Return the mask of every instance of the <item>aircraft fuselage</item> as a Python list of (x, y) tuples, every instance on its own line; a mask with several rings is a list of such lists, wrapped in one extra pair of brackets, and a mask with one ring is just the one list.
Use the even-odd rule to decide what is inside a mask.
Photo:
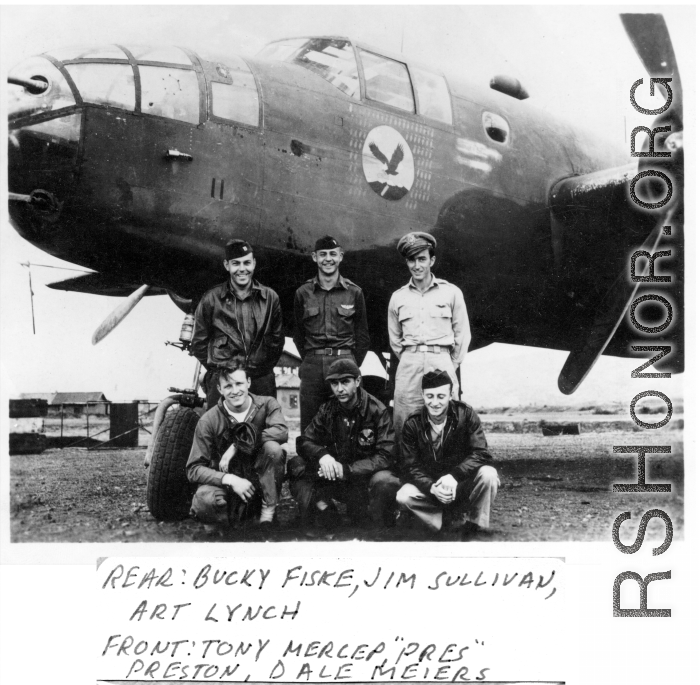
[[(181, 64), (140, 59), (134, 51), (114, 48), (113, 57), (51, 57), (52, 68), (65, 82), (66, 99), (48, 107), (27, 106), (10, 123), (9, 192), (27, 196), (40, 190), (51, 197), (42, 203), (10, 202), (11, 223), (27, 240), (53, 255), (135, 285), (146, 283), (196, 301), (206, 289), (223, 280), (222, 245), (237, 236), (255, 245), (259, 280), (279, 292), (287, 325), (291, 325), (293, 291), (315, 272), (309, 255), (318, 236), (332, 234), (345, 246), (343, 273), (365, 289), (374, 350), (386, 349), (386, 309), (391, 293), (410, 277), (394, 246), (410, 230), (430, 230), (438, 240), (436, 273), (464, 290), (474, 337), (472, 348), (495, 341), (568, 349), (577, 333), (576, 319), (587, 306), (585, 289), (594, 279), (599, 289), (613, 280), (626, 257), (627, 237), (617, 238), (602, 230), (595, 253), (579, 264), (566, 257), (576, 239), (553, 234), (550, 206), (551, 187), (563, 178), (625, 164), (629, 159), (627, 150), (612, 151), (605, 141), (576, 131), (521, 100), (484, 88), (449, 83), (449, 99), (436, 120), (415, 88), (416, 102), (400, 107), (369, 97), (371, 76), (364, 51), (354, 97), (313, 71), (293, 63), (261, 58), (207, 60), (187, 50)], [(121, 72), (122, 103), (94, 94), (98, 87), (84, 73), (99, 64)], [(225, 118), (213, 105), (232, 76), (246, 111), (229, 110), (244, 121)], [(252, 73), (257, 98), (236, 75)], [(178, 87), (153, 86), (159, 70)], [(610, 268), (592, 278), (588, 265), (595, 262)], [(413, 83), (418, 83), (418, 67), (403, 59)], [(181, 93), (191, 94), (190, 110), (178, 109)], [(148, 98), (164, 91), (162, 107)], [(611, 244), (616, 248), (612, 258), (603, 258)]]

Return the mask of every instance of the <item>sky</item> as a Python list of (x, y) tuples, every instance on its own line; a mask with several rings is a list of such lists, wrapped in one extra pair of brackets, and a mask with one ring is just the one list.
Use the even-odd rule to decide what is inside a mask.
[[(392, 52), (401, 52), (443, 70), (448, 78), (465, 76), (486, 83), (497, 73), (516, 75), (530, 92), (532, 102), (579, 125), (586, 124), (617, 145), (628, 147), (624, 135), (632, 123), (628, 92), (632, 82), (645, 74), (616, 15), (620, 8), (593, 7), (368, 6), (136, 6), (79, 6), (0, 6), (0, 75), (5, 83), (7, 68), (29, 56), (64, 45), (135, 44), (177, 44), (213, 52), (253, 54), (269, 41), (286, 36), (323, 33), (346, 35)], [(91, 344), (92, 333), (121, 299), (53, 291), (44, 284), (78, 274), (40, 266), (79, 268), (48, 256), (19, 237), (7, 220), (6, 202), (2, 202), (0, 221), (0, 380), (4, 398), (26, 392), (101, 390), (111, 400), (161, 399), (169, 386), (190, 386), (194, 368), (193, 359), (164, 342), (177, 339), (183, 315), (166, 297), (146, 297), (112, 334), (95, 347)], [(640, 362), (603, 357), (574, 396), (566, 397), (557, 390), (557, 378), (567, 353), (503, 345), (493, 345), (468, 355), (463, 368), (467, 400), (482, 407), (542, 403), (575, 405), (628, 400), (643, 388), (629, 374)], [(694, 63), (692, 32), (695, 26), (686, 9), (664, 8), (681, 68)], [(676, 376), (663, 386), (671, 398), (681, 397), (682, 376)], [(27, 262), (31, 263), (36, 334), (32, 334), (32, 317)], [(683, 81), (688, 95), (692, 77)], [(2, 191), (6, 192), (4, 157)]]

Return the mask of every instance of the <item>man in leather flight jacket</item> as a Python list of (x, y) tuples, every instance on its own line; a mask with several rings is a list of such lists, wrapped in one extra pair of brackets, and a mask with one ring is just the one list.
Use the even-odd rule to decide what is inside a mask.
[(361, 375), (355, 362), (347, 358), (338, 360), (330, 366), (326, 380), (330, 383), (334, 398), (324, 403), (297, 442), (298, 457), (290, 461), (290, 488), (299, 506), (303, 524), (311, 524), (314, 513), (323, 526), (332, 527), (340, 523), (332, 500), (336, 499), (347, 502), (349, 516), (354, 523), (361, 525), (369, 520), (376, 525), (392, 525), (394, 520), (395, 497), (401, 482), (391, 471), (395, 446), (393, 426), (388, 410), (382, 403), (360, 387)]
[(219, 397), (215, 375), (215, 371), (231, 362), (235, 358), (242, 358), (251, 378), (251, 391), (258, 395), (276, 397), (274, 367), (280, 358), (284, 345), (281, 309), (278, 295), (271, 289), (252, 279), (256, 263), (252, 248), (246, 241), (235, 239), (226, 244), (224, 264), (230, 279), (205, 293), (197, 307), (190, 353), (197, 358), (207, 370), (206, 386), (208, 406), (214, 407)]
[(453, 523), (462, 523), (466, 513), (463, 534), (468, 535), (489, 527), (491, 506), (495, 498), (499, 482), (478, 415), (471, 407), (461, 401), (451, 400), (452, 383), (449, 374), (439, 370), (426, 373), (422, 378), (423, 408), (409, 416), (404, 424), (400, 444), (400, 463), (403, 477), (406, 483), (397, 494), (397, 503), (412, 513), (432, 531), (437, 532), (443, 528), (443, 514), (447, 514)]

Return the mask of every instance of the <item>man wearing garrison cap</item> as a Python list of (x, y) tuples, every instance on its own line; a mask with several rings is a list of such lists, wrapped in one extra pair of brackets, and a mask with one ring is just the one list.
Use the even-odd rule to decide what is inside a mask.
[(339, 267), (344, 255), (342, 248), (335, 238), (327, 235), (316, 241), (312, 257), (317, 266), (317, 275), (300, 286), (295, 293), (294, 306), (295, 325), (293, 339), (302, 360), (299, 372), (301, 382), (300, 393), (300, 426), (302, 433), (315, 415), (322, 403), (331, 397), (325, 377), (331, 364), (339, 358), (354, 359), (360, 366), (369, 348), (369, 338), (364, 297), (361, 288), (340, 274)]
[(396, 248), (406, 261), (411, 277), (408, 283), (393, 293), (389, 304), (388, 323), (390, 345), (399, 360), (395, 381), (394, 416), (396, 434), (400, 437), (403, 424), (408, 415), (422, 406), (421, 379), (426, 372), (437, 369), (446, 370), (452, 382), (454, 397), (459, 398), (459, 387), (456, 371), (466, 355), (471, 336), (466, 306), (462, 292), (458, 287), (434, 276), (430, 270), (435, 262), (436, 239), (428, 233), (413, 232), (401, 237)]
[(500, 483), (487, 444), (479, 417), (473, 409), (465, 403), (451, 399), (452, 377), (444, 371), (436, 370), (424, 374), (421, 383), (423, 407), (409, 416), (404, 423), (400, 443), (400, 465), (405, 483), (396, 495), (399, 505), (413, 514), (433, 533), (437, 533), (449, 525), (461, 527), (464, 538), (478, 537), (479, 532), (489, 527), (490, 511)]
[(228, 280), (205, 293), (197, 307), (191, 347), (191, 354), (197, 358), (207, 370), (207, 402), (210, 409), (218, 402), (219, 394), (214, 371), (227, 365), (234, 359), (242, 358), (251, 379), (250, 391), (257, 395), (276, 397), (274, 368), (283, 350), (284, 342), (279, 296), (271, 289), (262, 285), (253, 279), (256, 263), (251, 245), (243, 240), (235, 239), (226, 243), (223, 265), (229, 276)]

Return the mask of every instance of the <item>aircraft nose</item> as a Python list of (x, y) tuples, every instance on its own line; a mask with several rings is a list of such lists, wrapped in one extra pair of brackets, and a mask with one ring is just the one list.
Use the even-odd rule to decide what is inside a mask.
[(81, 114), (70, 87), (57, 67), (44, 57), (33, 57), (17, 65), (8, 75), (8, 181), (10, 218), (16, 229), (26, 238), (35, 242), (47, 228), (47, 224), (56, 222), (63, 204), (70, 193), (75, 177), (81, 126)]
[(8, 115), (10, 122), (29, 116), (57, 111), (76, 105), (76, 100), (66, 80), (61, 72), (48, 58), (37, 56), (23, 61), (10, 70), (8, 74)]

